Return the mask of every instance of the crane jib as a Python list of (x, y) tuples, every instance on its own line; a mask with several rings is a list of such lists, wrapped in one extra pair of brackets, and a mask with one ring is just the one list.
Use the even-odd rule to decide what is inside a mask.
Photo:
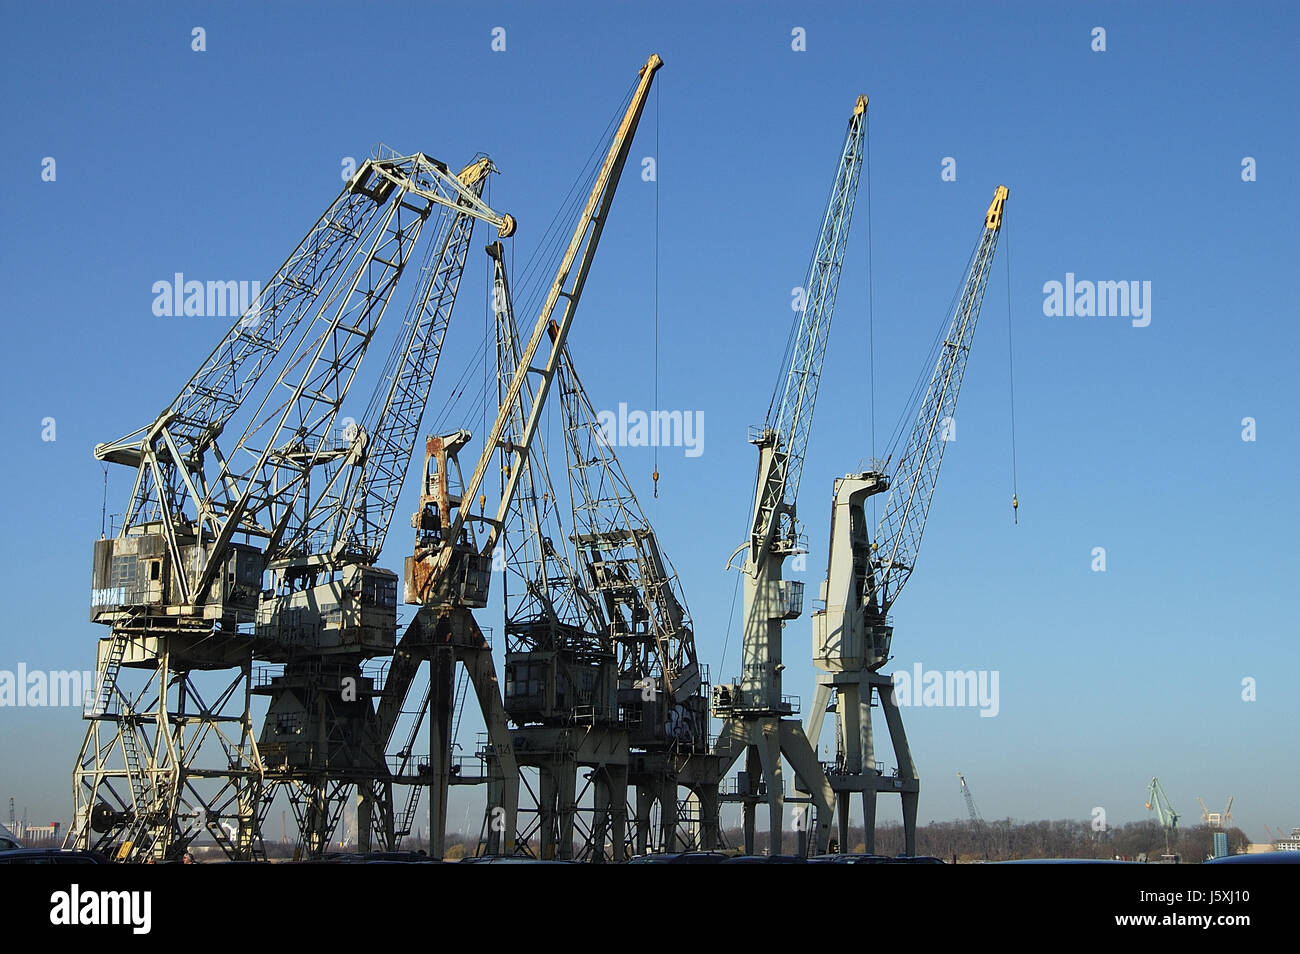
[[(803, 466), (853, 212), (864, 157), (866, 96), (859, 97), (850, 121), (802, 294), (802, 304), (787, 352), (790, 362), (779, 383), (780, 399), (758, 438), (750, 441), (760, 446), (760, 469), (755, 494), (755, 511), (751, 529), (751, 562), (757, 563), (777, 541), (781, 513), (789, 515), (789, 525), (782, 538), (795, 537), (794, 513)], [(780, 545), (794, 544), (791, 538)]]
[[(469, 519), (483, 523), (488, 529), (473, 559), (479, 561), (493, 550), (513, 504), (533, 441), (539, 428), (546, 401), (617, 187), (655, 75), (663, 61), (653, 54), (640, 71), (637, 87), (612, 138), (605, 157), (529, 337), (516, 359), (514, 373), (500, 400), (498, 413), (483, 443), (483, 449), (460, 495), (466, 506), (458, 506), (445, 538), (459, 541)], [(494, 519), (471, 515), (469, 504), (477, 499), (483, 505), (482, 484), (495, 456), (504, 448), (512, 457)], [(428, 601), (451, 585), (453, 547), (447, 547), (443, 560), (426, 561), (427, 582), (421, 586), (420, 601)], [(515, 439), (504, 441), (508, 426), (517, 418), (523, 421)], [(538, 350), (549, 331), (550, 347), (544, 360), (538, 361)], [(537, 377), (526, 387), (529, 374)]]
[(985, 225), (977, 245), (922, 405), (899, 463), (877, 532), (873, 549), (886, 555), (873, 560), (878, 571), (874, 576), (874, 592), (867, 595), (867, 601), (877, 607), (880, 614), (885, 615), (912, 573), (946, 445), (950, 437), (945, 433), (953, 418), (998, 239), (1008, 189), (1000, 185), (986, 214)]

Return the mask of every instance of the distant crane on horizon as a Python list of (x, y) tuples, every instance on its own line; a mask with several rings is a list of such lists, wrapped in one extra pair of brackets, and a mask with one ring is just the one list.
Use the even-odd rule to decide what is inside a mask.
[(1149, 810), (1154, 810), (1165, 835), (1166, 856), (1170, 855), (1170, 833), (1176, 830), (1178, 821), (1181, 816), (1173, 807), (1162, 787), (1157, 777), (1153, 777), (1149, 785), (1147, 801), (1144, 806)]
[(1198, 797), (1198, 801), (1202, 809), (1202, 821), (1214, 830), (1226, 830), (1232, 820), (1231, 812), (1234, 796), (1230, 796), (1225, 809), (1222, 813), (1210, 812), (1204, 800)]
[(972, 822), (978, 825), (983, 825), (984, 821), (982, 817), (979, 813), (974, 801), (973, 796), (962, 772), (957, 773), (960, 782), (961, 792), (964, 798), (969, 815)]
[(986, 862), (989, 857), (989, 839), (987, 825), (977, 808), (969, 786), (963, 774), (958, 772), (961, 791), (964, 798), (971, 822), (975, 829), (980, 843), (983, 849)]

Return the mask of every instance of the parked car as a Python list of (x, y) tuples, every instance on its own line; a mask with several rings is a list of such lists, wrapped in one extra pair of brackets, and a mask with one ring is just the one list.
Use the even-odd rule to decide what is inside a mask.
[(893, 863), (904, 864), (947, 864), (942, 859), (932, 856), (900, 856), (893, 859)]
[(1142, 862), (1109, 859), (1065, 858), (1045, 858), (1041, 859), (1022, 859), (994, 862), (990, 864), (1008, 865), (1031, 864), (1074, 865), (1085, 864), (1101, 864), (1122, 865), (1145, 864)]
[(8, 829), (4, 825), (0, 825), (0, 851), (7, 851), (17, 849), (24, 847), (15, 834)]
[(10, 850), (0, 851), (0, 864), (109, 864), (109, 860), (97, 852), (89, 851), (66, 850), (54, 848), (20, 848)]
[(629, 864), (717, 864), (727, 860), (729, 856), (720, 852), (698, 851), (663, 853), (637, 856), (629, 860)]
[(885, 856), (872, 854), (842, 853), (840, 854), (826, 854), (814, 856), (808, 859), (810, 863), (837, 864), (886, 864), (893, 863), (895, 859)]
[(481, 856), (463, 858), (459, 863), (464, 864), (502, 864), (506, 865), (523, 864), (535, 865), (540, 864), (560, 864), (564, 865), (576, 863), (570, 860), (558, 859), (540, 859), (526, 856), (506, 855), (483, 855)]
[(390, 852), (338, 852), (325, 855), (319, 862), (327, 864), (415, 864), (442, 863), (440, 859), (433, 858), (422, 852), (410, 851), (392, 851)]
[(1248, 854), (1238, 854), (1206, 860), (1205, 864), (1300, 864), (1300, 850), (1274, 850)]
[(803, 857), (795, 855), (739, 855), (726, 858), (722, 863), (727, 864), (804, 864), (808, 861)]

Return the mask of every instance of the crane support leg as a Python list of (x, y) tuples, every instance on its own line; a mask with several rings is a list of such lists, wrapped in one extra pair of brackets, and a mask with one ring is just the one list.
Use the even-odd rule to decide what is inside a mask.
[(546, 758), (539, 766), (539, 803), (540, 858), (547, 860), (571, 860), (573, 855), (574, 820), (576, 812), (576, 763), (560, 754)]
[[(864, 852), (870, 854), (875, 854), (876, 835), (877, 791), (873, 783), (862, 791), (864, 827)], [(844, 805), (848, 805), (849, 800), (846, 794), (841, 800)]]
[(500, 839), (488, 838), (490, 847), (496, 841), (500, 853), (513, 854), (516, 846), (519, 791), (519, 769), (509, 732), (509, 726), (490, 648), (479, 632), (480, 646), (458, 647), (457, 652), (460, 661), (465, 667), (476, 695), (488, 735), (486, 767), (489, 775), (488, 799), (489, 831), (494, 835), (504, 835)]
[(706, 851), (716, 850), (719, 846), (719, 794), (717, 784), (709, 786), (701, 786), (694, 790), (699, 800), (699, 827), (700, 849)]
[(757, 751), (760, 759), (763, 775), (767, 783), (767, 801), (769, 817), (769, 854), (780, 854), (782, 846), (784, 806), (784, 782), (781, 761), (781, 740), (779, 732), (772, 731), (766, 725), (761, 737), (753, 740), (753, 746)]
[(627, 767), (612, 765), (603, 768), (593, 779), (594, 795), (596, 809), (595, 820), (596, 835), (593, 840), (597, 852), (593, 860), (604, 860), (605, 843), (610, 844), (611, 860), (618, 863), (625, 860), (625, 845), (627, 822)]
[(508, 783), (501, 769), (499, 759), (489, 758), (487, 765), (489, 779), (487, 783), (486, 834), (485, 855), (513, 854), (515, 839), (515, 811), (506, 811), (507, 792), (513, 793), (516, 803), (518, 788), (513, 778)]
[[(835, 794), (840, 851), (850, 850), (847, 844), (851, 799), (856, 792), (862, 796), (865, 852), (874, 853), (876, 838), (876, 798), (879, 793), (896, 793), (901, 796), (904, 827), (905, 855), (915, 854), (917, 805), (919, 794), (919, 783), (902, 722), (901, 714), (894, 697), (891, 677), (872, 671), (819, 673), (813, 709), (809, 716), (807, 732), (815, 747), (828, 708), (832, 711), (837, 725), (835, 757), (829, 783)], [(873, 694), (884, 713), (898, 768), (892, 776), (883, 775), (876, 761), (872, 720)], [(796, 791), (807, 793), (808, 786), (801, 775), (796, 781)], [(832, 690), (835, 694), (835, 704), (828, 705)]]
[(436, 649), (430, 656), (430, 681), (431, 685), (428, 740), (430, 765), (429, 815), (430, 849), (431, 857), (444, 858), (446, 827), (448, 787), (450, 782), (455, 663), (453, 652), (450, 647)]
[(905, 843), (904, 854), (914, 856), (916, 847), (916, 823), (919, 792), (919, 782), (902, 722), (901, 714), (892, 690), (892, 678), (876, 672), (867, 675), (880, 701), (880, 706), (885, 715), (897, 763), (897, 778), (891, 780), (901, 795)]
[[(795, 721), (774, 716), (738, 717), (727, 720), (716, 744), (715, 753), (720, 759), (720, 772), (724, 775), (740, 752), (744, 751), (748, 787), (739, 794), (743, 809), (746, 853), (753, 854), (755, 849), (755, 825), (758, 802), (767, 802), (769, 814), (770, 854), (781, 853), (784, 800), (782, 758), (793, 768), (799, 786), (807, 785), (813, 810), (812, 818), (800, 828), (812, 831), (811, 854), (825, 853), (831, 826), (834, 792), (802, 727)], [(764, 793), (757, 784), (761, 778), (766, 785)], [(806, 851), (805, 841), (801, 838), (800, 851)]]
[(654, 792), (649, 786), (639, 785), (636, 790), (636, 822), (635, 851), (637, 855), (643, 855), (648, 852), (650, 839), (650, 820), (652, 808), (655, 798)]
[(357, 821), (356, 835), (358, 852), (369, 852), (371, 848), (371, 828), (373, 816), (372, 807), (374, 792), (373, 786), (368, 782), (358, 783), (357, 790), (356, 817)]
[(557, 826), (559, 845), (559, 857), (566, 860), (573, 859), (575, 823), (577, 804), (576, 781), (576, 764), (566, 759), (555, 764), (555, 775), (558, 783)]
[[(752, 856), (755, 852), (755, 837), (757, 802), (749, 799), (744, 805), (744, 827), (745, 853)], [(748, 747), (746, 751), (746, 770), (752, 791), (758, 791), (757, 780), (762, 778), (762, 769), (759, 753), (756, 748)]]
[(356, 835), (358, 852), (365, 853), (372, 850), (372, 834), (378, 834), (384, 850), (393, 850), (395, 839), (391, 785), (378, 785), (373, 781), (364, 781), (357, 784), (357, 822)]
[(778, 720), (780, 735), (780, 751), (795, 771), (796, 776), (810, 781), (813, 806), (812, 830), (815, 834), (812, 854), (820, 854), (826, 851), (831, 821), (834, 794), (821, 766), (800, 725), (792, 720)]
[(805, 732), (812, 747), (816, 751), (819, 744), (821, 730), (829, 703), (832, 686), (829, 682), (824, 682), (819, 679), (815, 689), (812, 708), (809, 714)]
[(664, 851), (673, 851), (684, 850), (687, 846), (679, 844), (678, 833), (679, 811), (676, 786), (672, 784), (663, 784), (658, 791), (658, 795), (660, 806), (660, 839)]

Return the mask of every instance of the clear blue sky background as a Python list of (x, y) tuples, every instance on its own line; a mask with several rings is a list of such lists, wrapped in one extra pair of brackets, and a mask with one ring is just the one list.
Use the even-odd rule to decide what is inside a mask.
[[(655, 187), (636, 175), (660, 121), (660, 406), (705, 412), (704, 455), (660, 451), (660, 498), (650, 500), (651, 451), (623, 452), (686, 587), (702, 656), (719, 679), (738, 669), (739, 638), (724, 561), (746, 532), (755, 461), (744, 428), (763, 419), (846, 122), (858, 93), (870, 94), (870, 209), (864, 176), (803, 484), (810, 597), (823, 571), (832, 477), (856, 468), (893, 427), (1000, 182), (1011, 188), (1004, 234), (916, 574), (895, 609), (897, 668), (999, 670), (1002, 710), (908, 709), (904, 715), (923, 782), (921, 821), (962, 816), (956, 771), (965, 772), (986, 817), (1084, 818), (1101, 805), (1114, 823), (1142, 818), (1146, 784), (1156, 774), (1187, 820), (1235, 795), (1234, 817), (1258, 840), (1267, 825), (1300, 825), (1296, 747), (1296, 429), (1297, 11), (1290, 5), (1110, 4), (540, 4), (290, 3), (9, 5), (2, 38), (5, 331), (1, 574), (11, 595), (0, 632), (0, 669), (90, 669), (100, 629), (86, 622), (91, 544), (99, 531), (102, 475), (90, 449), (152, 420), (226, 328), (222, 319), (154, 317), (151, 284), (172, 277), (265, 280), (338, 191), (342, 158), (365, 156), (377, 141), (461, 163), (486, 150), (500, 166), (491, 201), (521, 222), (514, 252), (525, 258), (651, 50), (666, 60), (569, 341), (597, 405), (652, 406)], [(70, 816), (72, 765), (84, 730), (78, 709), (0, 710), (0, 790), (39, 819)], [(1152, 322), (1043, 317), (1043, 284), (1065, 277), (1152, 282)], [(485, 270), (475, 250), (436, 393), (440, 401), (482, 333)], [(786, 689), (811, 698), (808, 616), (788, 625)], [(1012, 525), (1006, 255), (1014, 329), (1020, 525)], [(407, 483), (385, 562), (399, 568), (416, 489)], [(110, 481), (109, 511), (121, 511), (130, 490), (125, 471)], [(207, 52), (190, 51), (191, 27), (207, 29)], [(1258, 159), (1258, 182), (1241, 181), (1242, 157)], [(1092, 27), (1107, 28), (1107, 52), (1090, 50)], [(940, 181), (942, 157), (957, 159), (957, 182)], [(507, 28), (507, 52), (489, 49), (494, 26)], [(44, 156), (57, 159), (57, 182), (40, 181)], [(481, 431), (477, 395), (460, 422)], [(1242, 678), (1258, 680), (1258, 701), (1242, 702)], [(1090, 570), (1095, 546), (1107, 548), (1107, 572)], [(791, 51), (792, 28), (806, 28), (807, 52)], [(1240, 439), (1245, 416), (1258, 420), (1258, 441)], [(57, 419), (57, 441), (40, 440), (44, 417)]]

